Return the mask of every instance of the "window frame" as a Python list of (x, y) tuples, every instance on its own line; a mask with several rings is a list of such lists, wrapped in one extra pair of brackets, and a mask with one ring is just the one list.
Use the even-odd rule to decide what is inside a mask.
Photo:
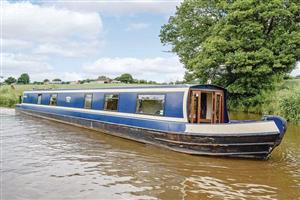
[[(38, 93), (37, 99), (37, 103), (35, 104), (39, 105), (42, 105), (42, 93)], [(40, 103), (39, 100), (39, 96), (40, 98)]]
[[(166, 93), (137, 93), (136, 100), (136, 105), (135, 114), (147, 115), (152, 116), (167, 116), (165, 115), (166, 99)], [(139, 95), (162, 95), (164, 96), (163, 101), (163, 115), (159, 115), (146, 113), (142, 113), (138, 112), (138, 105), (139, 99)]]
[[(120, 94), (118, 93), (104, 93), (103, 109), (105, 111), (115, 112), (119, 112), (119, 106)], [(110, 110), (105, 108), (106, 100), (106, 96), (108, 95), (118, 95), (117, 109), (115, 110)]]
[[(58, 98), (58, 93), (53, 93), (51, 94), (50, 92), (49, 105), (50, 106), (57, 106)], [(51, 103), (51, 99), (53, 95), (56, 95), (56, 101), (55, 105), (52, 105)]]
[(27, 101), (28, 95), (27, 97), (27, 93), (24, 93), (22, 97), (22, 103), (24, 103), (25, 98)]
[[(84, 96), (84, 103), (83, 108), (86, 109), (92, 109), (93, 97), (93, 93), (85, 93)], [(87, 108), (86, 105), (86, 97), (87, 95), (91, 95), (91, 101), (90, 108)]]

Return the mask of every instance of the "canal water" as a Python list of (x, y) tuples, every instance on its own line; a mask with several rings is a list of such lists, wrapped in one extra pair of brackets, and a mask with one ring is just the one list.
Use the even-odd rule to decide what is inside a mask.
[[(187, 155), (148, 145), (122, 139), (96, 132), (23, 115), (16, 115), (13, 109), (1, 109), (1, 199), (95, 199), (165, 199), (169, 200), (184, 199), (188, 200), (223, 199), (255, 199), (264, 200), (272, 199), (289, 200), (300, 199), (300, 126), (289, 124), (288, 130), (282, 143), (273, 153), (270, 159), (266, 161), (231, 159)], [(258, 118), (257, 114), (248, 116), (241, 113), (234, 113), (231, 118)]]

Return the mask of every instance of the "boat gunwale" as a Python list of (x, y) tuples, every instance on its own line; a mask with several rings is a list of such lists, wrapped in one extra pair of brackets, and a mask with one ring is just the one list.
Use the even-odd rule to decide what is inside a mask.
[(203, 136), (212, 137), (210, 136), (217, 137), (222, 137), (226, 136), (231, 137), (253, 136), (258, 136), (275, 135), (279, 135), (279, 133), (277, 132), (272, 132), (252, 133), (228, 133), (224, 134), (204, 133), (196, 133), (184, 132), (180, 132), (164, 130), (154, 129), (137, 126), (132, 125), (122, 124), (100, 120), (91, 119), (87, 118), (80, 117), (67, 115), (58, 114), (49, 112), (38, 111), (34, 110), (30, 110), (22, 108), (18, 108), (16, 109), (20, 109), (26, 112), (26, 111), (33, 112), (48, 114), (60, 116), (65, 117), (75, 118), (78, 119), (90, 121), (97, 122), (105, 123), (115, 125), (128, 127), (146, 130), (151, 131), (159, 132), (165, 134), (165, 133), (170, 134), (182, 135), (193, 136)]

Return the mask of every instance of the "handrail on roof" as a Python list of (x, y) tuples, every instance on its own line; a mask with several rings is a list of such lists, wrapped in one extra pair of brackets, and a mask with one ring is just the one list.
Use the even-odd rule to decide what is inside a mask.
[(123, 86), (107, 87), (89, 88), (47, 88), (43, 89), (37, 88), (33, 88), (32, 91), (39, 91), (56, 90), (60, 91), (69, 90), (75, 90), (73, 91), (80, 90), (89, 90), (108, 89), (130, 89), (149, 88), (204, 88), (202, 89), (211, 88), (216, 88), (221, 89), (226, 91), (226, 89), (220, 86), (211, 84), (182, 84), (180, 85), (149, 85), (131, 86)]

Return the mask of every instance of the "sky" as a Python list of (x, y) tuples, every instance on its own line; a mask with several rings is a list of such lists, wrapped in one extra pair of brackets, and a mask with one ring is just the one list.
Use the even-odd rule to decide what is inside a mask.
[[(114, 78), (124, 73), (131, 73), (134, 78), (152, 80), (160, 82), (166, 82), (182, 80), (185, 71), (176, 54), (169, 52), (171, 47), (162, 45), (159, 38), (160, 27), (166, 23), (169, 17), (175, 13), (176, 6), (180, 5), (180, 0), (159, 0), (88, 1), (71, 0), (67, 1), (52, 0), (50, 1), (1, 1), (1, 75), (5, 78), (12, 75), (16, 78), (22, 73), (28, 73), (33, 81), (41, 81), (47, 79), (59, 78), (65, 81), (72, 81), (97, 77), (103, 75)], [(293, 71), (292, 75), (300, 75), (300, 66), (298, 62), (297, 69)]]

